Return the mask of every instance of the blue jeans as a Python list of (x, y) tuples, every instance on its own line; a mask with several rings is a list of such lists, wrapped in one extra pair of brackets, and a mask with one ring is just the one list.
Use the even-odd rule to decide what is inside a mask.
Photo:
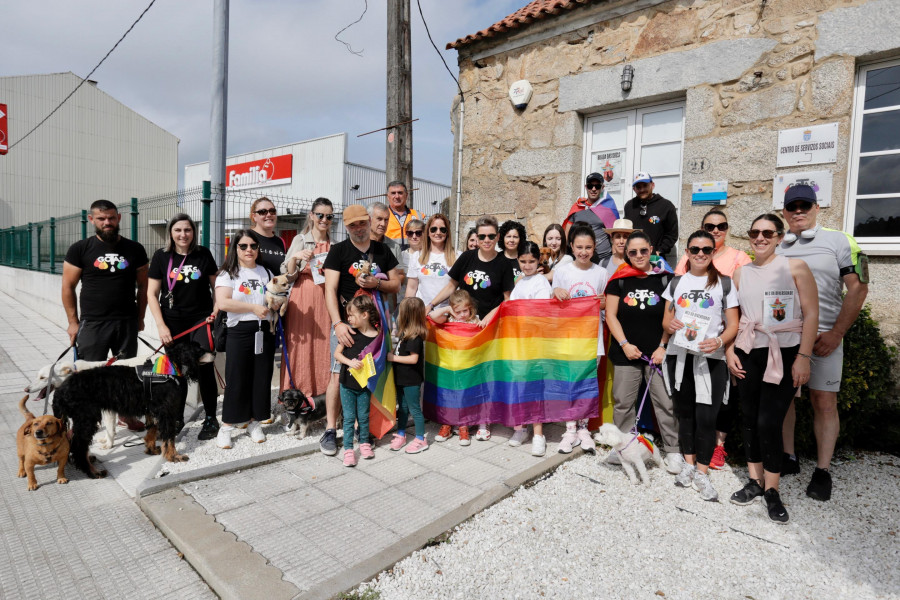
[(408, 420), (409, 414), (412, 414), (415, 426), (415, 434), (418, 438), (425, 435), (425, 421), (420, 402), (420, 385), (412, 386), (397, 386), (399, 402), (397, 412), (397, 424), (398, 432), (405, 432)]
[(358, 391), (340, 385), (340, 393), (343, 415), (343, 446), (344, 450), (353, 448), (354, 430), (354, 424), (358, 422), (359, 430), (360, 444), (369, 443), (369, 413), (370, 393), (368, 389)]

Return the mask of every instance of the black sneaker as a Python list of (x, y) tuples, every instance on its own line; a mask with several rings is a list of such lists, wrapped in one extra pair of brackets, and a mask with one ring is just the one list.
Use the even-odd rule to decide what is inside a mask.
[(333, 456), (337, 454), (336, 435), (336, 429), (326, 429), (322, 436), (321, 435), (319, 446), (322, 453), (328, 456)]
[(793, 459), (788, 453), (783, 453), (783, 461), (781, 471), (781, 476), (791, 475), (800, 473), (800, 467), (798, 458), (794, 455)]
[(219, 424), (215, 416), (207, 416), (204, 420), (202, 427), (198, 435), (198, 440), (206, 441), (207, 440), (213, 439), (217, 436), (219, 429)]
[(770, 488), (764, 492), (764, 498), (767, 505), (768, 516), (773, 521), (779, 524), (786, 524), (790, 518), (780, 498), (778, 490), (774, 488)]
[(815, 468), (812, 478), (807, 488), (806, 493), (808, 497), (821, 501), (826, 501), (830, 500), (832, 491), (832, 479), (829, 471), (821, 468)]
[(740, 490), (731, 495), (730, 500), (734, 504), (743, 506), (751, 504), (759, 497), (764, 495), (764, 491), (757, 481), (751, 478), (750, 481)]

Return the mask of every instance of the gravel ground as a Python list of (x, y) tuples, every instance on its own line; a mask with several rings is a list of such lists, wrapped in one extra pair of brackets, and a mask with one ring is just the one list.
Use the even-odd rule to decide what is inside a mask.
[(835, 488), (831, 502), (821, 503), (805, 497), (805, 487), (815, 464), (804, 460), (801, 475), (786, 477), (780, 488), (791, 519), (787, 526), (769, 522), (763, 503), (742, 507), (730, 503), (727, 498), (747, 480), (745, 468), (711, 473), (722, 502), (704, 503), (695, 491), (674, 487), (673, 477), (660, 469), (652, 469), (650, 486), (631, 486), (620, 467), (607, 465), (596, 457), (582, 456), (561, 466), (555, 473), (486, 510), (454, 529), (445, 542), (421, 549), (357, 590), (361, 594), (371, 588), (384, 599), (459, 598), (750, 598), (900, 598), (900, 459), (889, 455), (868, 453), (846, 458), (833, 468)]

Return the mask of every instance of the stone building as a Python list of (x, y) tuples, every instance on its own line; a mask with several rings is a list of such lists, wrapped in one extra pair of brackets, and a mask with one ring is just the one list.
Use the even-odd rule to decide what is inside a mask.
[[(870, 300), (886, 334), (900, 338), (900, 319), (890, 300), (900, 292), (900, 112), (900, 6), (897, 0), (536, 0), (496, 24), (447, 45), (458, 51), (461, 87), (465, 94), (461, 170), (461, 226), (486, 213), (522, 220), (535, 240), (549, 223), (560, 222), (574, 199), (584, 194), (583, 177), (591, 171), (613, 170), (609, 188), (620, 207), (632, 196), (630, 181), (636, 171), (650, 171), (658, 190), (679, 208), (682, 244), (709, 206), (694, 204), (691, 197), (698, 183), (726, 182), (727, 204), (733, 246), (748, 247), (743, 233), (755, 215), (773, 208), (777, 194), (794, 178), (812, 178), (831, 202), (820, 214), (821, 224), (853, 233), (871, 258)], [(526, 108), (515, 109), (508, 94), (512, 85), (525, 79), (534, 89)], [(634, 73), (629, 91), (622, 82), (627, 64)], [(458, 136), (458, 97), (451, 111)]]

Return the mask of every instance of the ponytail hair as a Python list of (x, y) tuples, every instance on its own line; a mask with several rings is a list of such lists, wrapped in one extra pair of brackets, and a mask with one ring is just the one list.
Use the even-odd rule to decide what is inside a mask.
[[(715, 286), (719, 282), (721, 274), (716, 267), (712, 259), (712, 255), (710, 255), (710, 261), (707, 268), (707, 284), (705, 289), (709, 290)], [(687, 241), (687, 247), (690, 248), (690, 242), (695, 239), (708, 239), (713, 245), (713, 249), (715, 252), (715, 240), (712, 235), (704, 230), (698, 230), (690, 235)]]

